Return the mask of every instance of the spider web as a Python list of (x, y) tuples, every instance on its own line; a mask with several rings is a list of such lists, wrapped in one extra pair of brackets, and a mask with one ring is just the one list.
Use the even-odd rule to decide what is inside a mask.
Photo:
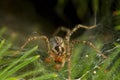
[[(119, 31), (115, 31), (115, 27), (111, 27), (113, 26), (115, 21), (119, 19), (113, 16), (112, 19), (111, 19), (106, 22), (106, 20), (102, 20), (100, 24), (98, 24), (97, 28), (96, 28), (92, 30), (86, 31), (83, 35), (82, 34), (83, 38), (80, 37), (80, 40), (86, 40), (90, 41), (96, 45), (96, 48), (98, 45), (98, 49), (107, 56), (110, 57), (111, 57), (111, 55), (115, 53), (116, 49), (119, 49), (120, 47), (120, 37), (118, 36), (120, 33)], [(79, 55), (76, 55), (80, 57), (78, 61), (73, 61), (73, 65), (74, 65), (73, 69), (76, 68), (76, 72), (73, 72), (73, 75), (78, 75), (73, 77), (77, 79), (75, 80), (80, 80), (84, 79), (84, 78), (89, 80), (93, 78), (97, 77), (101, 74), (99, 74), (100, 71), (103, 72), (108, 69), (112, 71), (112, 68), (114, 68), (114, 63), (118, 61), (119, 51), (116, 55), (116, 57), (115, 57), (110, 61), (112, 62), (108, 62), (109, 65), (105, 66), (106, 68), (103, 70), (100, 69), (100, 65), (101, 66), (107, 63), (107, 62), (107, 60), (105, 60), (98, 55), (97, 56), (95, 55), (97, 54), (91, 55), (96, 52), (91, 52), (87, 46), (83, 46), (83, 47), (84, 48), (80, 49), (82, 47), (77, 46), (78, 48), (78, 51), (76, 52), (74, 52), (74, 54), (79, 53)], [(87, 58), (91, 57), (89, 56), (92, 55), (91, 59), (92, 60), (86, 60), (86, 58)], [(116, 70), (117, 73), (119, 73), (119, 71), (117, 72), (118, 67)], [(75, 64), (74, 64), (75, 62), (79, 62)], [(105, 75), (103, 79), (107, 78), (105, 77)], [(77, 48), (75, 48), (76, 49), (77, 51)], [(107, 17), (106, 19), (108, 19)], [(81, 71), (80, 69), (81, 67)], [(78, 73), (77, 71), (78, 69)], [(114, 23), (111, 23), (112, 22)], [(75, 57), (76, 59), (76, 56)], [(87, 69), (89, 70), (86, 70)], [(82, 73), (79, 73), (80, 72)], [(114, 75), (114, 72), (113, 73)]]

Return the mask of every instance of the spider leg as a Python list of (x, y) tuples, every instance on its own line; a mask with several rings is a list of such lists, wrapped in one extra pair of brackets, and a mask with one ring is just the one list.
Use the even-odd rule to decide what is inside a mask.
[(100, 52), (94, 44), (88, 41), (82, 41), (78, 40), (74, 40), (73, 39), (72, 44), (79, 43), (85, 44), (90, 46), (91, 47), (99, 54), (104, 58), (105, 58), (106, 60), (107, 56)]
[(67, 33), (67, 35), (70, 31), (70, 29), (63, 27), (59, 27), (53, 34), (53, 36), (55, 36), (61, 31), (63, 31)]
[(75, 26), (71, 31), (68, 36), (69, 36), (69, 39), (71, 35), (79, 29), (82, 28), (87, 29), (89, 29), (87, 30), (92, 29), (96, 27), (96, 25), (91, 26), (87, 26), (79, 24)]
[(51, 51), (50, 50), (50, 44), (48, 38), (46, 36), (42, 35), (43, 36), (37, 36), (29, 37), (26, 41), (20, 48), (17, 52), (13, 53), (16, 54), (21, 50), (24, 48), (26, 48), (24, 47), (32, 41), (35, 40), (41, 40), (42, 39), (43, 41), (44, 39), (47, 45), (48, 51), (47, 52)]
[(68, 65), (67, 63), (68, 71), (68, 80), (71, 80), (71, 55), (68, 59)]
[(22, 45), (20, 49), (22, 49), (28, 44), (32, 41), (35, 40), (45, 40), (45, 41), (47, 45), (48, 51), (50, 51), (50, 44), (48, 38), (46, 36), (42, 35), (43, 36), (39, 36), (29, 37), (26, 42)]

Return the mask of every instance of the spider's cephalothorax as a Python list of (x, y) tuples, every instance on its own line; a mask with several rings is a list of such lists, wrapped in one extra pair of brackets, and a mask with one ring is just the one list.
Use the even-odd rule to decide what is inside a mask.
[(55, 68), (58, 69), (59, 69), (64, 66), (64, 65), (66, 61), (66, 49), (65, 44), (63, 38), (59, 37), (60, 36), (56, 36), (54, 37), (50, 40), (51, 46), (50, 45), (51, 49), (50, 47), (51, 51), (48, 53), (50, 54), (48, 58), (46, 58), (46, 62), (51, 62), (52, 61), (56, 63)]
[(61, 37), (57, 36), (55, 36), (55, 37), (51, 39), (51, 48), (54, 53), (58, 55), (64, 55), (65, 53), (65, 45), (64, 41)]

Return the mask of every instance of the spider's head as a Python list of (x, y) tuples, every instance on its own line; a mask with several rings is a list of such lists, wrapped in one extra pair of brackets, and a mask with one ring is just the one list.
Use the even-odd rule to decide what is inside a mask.
[(51, 39), (51, 44), (52, 46), (51, 47), (54, 52), (58, 55), (61, 55), (65, 53), (65, 46), (63, 38), (59, 37), (60, 36), (55, 36), (55, 37)]

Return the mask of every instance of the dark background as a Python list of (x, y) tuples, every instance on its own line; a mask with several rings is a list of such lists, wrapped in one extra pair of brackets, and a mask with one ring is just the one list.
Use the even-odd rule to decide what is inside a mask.
[[(53, 33), (58, 27), (63, 26), (70, 28), (72, 28), (76, 25), (79, 24), (88, 25), (92, 25), (97, 24), (100, 26), (98, 30), (99, 32), (104, 34), (106, 31), (111, 30), (112, 32), (116, 32), (114, 30), (114, 26), (119, 25), (119, 21), (120, 21), (118, 18), (119, 15), (115, 14), (116, 11), (119, 10), (119, 5), (120, 1), (118, 0), (78, 0), (0, 0), (0, 25), (1, 27), (6, 26), (10, 28), (15, 31), (24, 33), (25, 32), (33, 33), (32, 32), (36, 31), (43, 34), (48, 35)], [(84, 30), (81, 30), (80, 34), (84, 32)], [(116, 17), (117, 15), (117, 19)]]

